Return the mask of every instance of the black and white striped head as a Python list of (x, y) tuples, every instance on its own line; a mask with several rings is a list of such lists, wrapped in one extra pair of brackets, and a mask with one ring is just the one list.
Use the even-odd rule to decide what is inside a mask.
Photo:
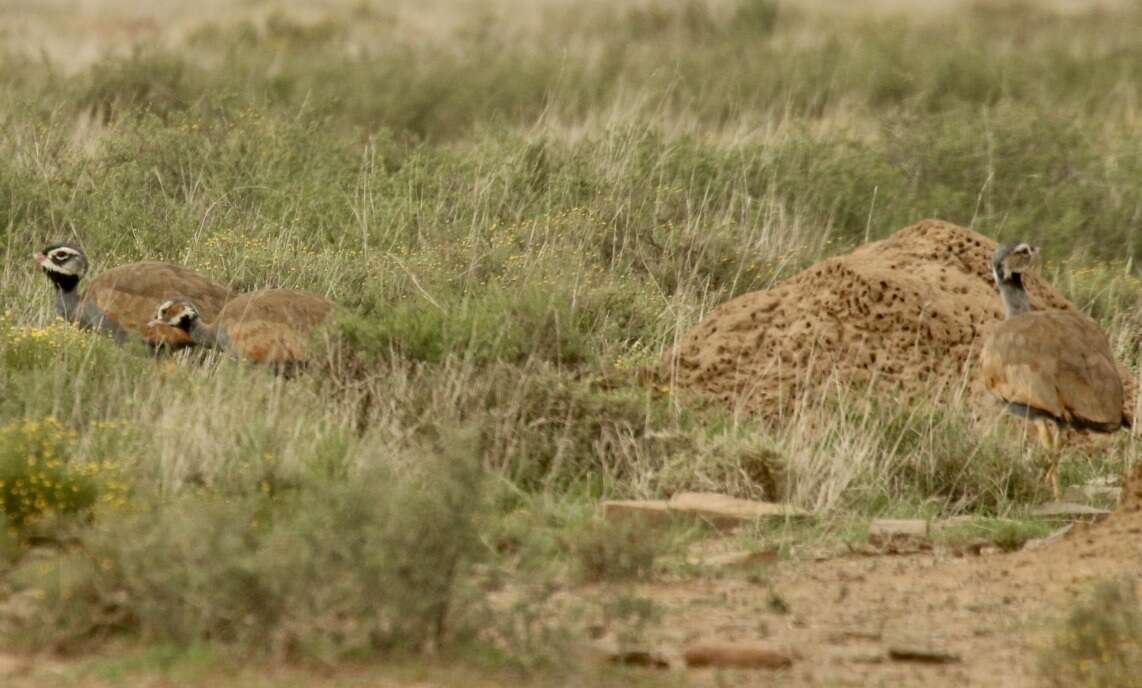
[(1025, 272), (1037, 268), (1040, 258), (1040, 248), (1021, 241), (1010, 241), (999, 244), (993, 256), (991, 265), (994, 278), (998, 285), (1009, 281)]
[(59, 243), (48, 246), (41, 252), (34, 253), (33, 257), (47, 276), (55, 282), (65, 288), (72, 288), (84, 275), (88, 268), (87, 258), (82, 250), (76, 245), (69, 243)]
[(188, 301), (168, 300), (160, 304), (153, 319), (148, 324), (153, 325), (165, 325), (189, 331), (192, 325), (200, 316), (194, 305)]

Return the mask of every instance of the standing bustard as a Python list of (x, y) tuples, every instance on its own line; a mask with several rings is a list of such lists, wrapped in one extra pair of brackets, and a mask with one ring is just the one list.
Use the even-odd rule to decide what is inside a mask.
[(61, 317), (84, 328), (106, 332), (121, 344), (132, 334), (144, 336), (151, 344), (186, 345), (191, 343), (186, 333), (170, 328), (148, 328), (148, 323), (157, 305), (165, 300), (178, 298), (194, 300), (209, 317), (216, 315), (231, 295), (230, 290), (192, 270), (180, 266), (154, 261), (137, 262), (104, 271), (90, 282), (82, 295), (78, 294), (77, 286), (87, 272), (88, 262), (86, 255), (77, 245), (60, 242), (32, 255), (55, 288), (56, 310)]
[(1032, 311), (1021, 274), (1034, 267), (1039, 258), (1039, 248), (1020, 242), (1008, 242), (999, 245), (992, 259), (992, 272), (1006, 312), (1006, 319), (992, 330), (983, 343), (980, 356), (982, 378), (987, 389), (1005, 402), (1007, 411), (1035, 422), (1041, 443), (1052, 453), (1047, 476), (1057, 497), (1059, 493), (1057, 469), (1061, 427), (1068, 426), (1101, 432), (1114, 432), (1127, 423), (1123, 415), (1124, 389), (1106, 337), (1095, 321), (1081, 312), (1058, 310)]

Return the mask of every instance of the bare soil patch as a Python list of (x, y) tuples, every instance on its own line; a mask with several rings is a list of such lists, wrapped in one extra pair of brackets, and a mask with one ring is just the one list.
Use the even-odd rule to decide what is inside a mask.
[[(695, 642), (763, 642), (797, 659), (772, 679), (789, 686), (1040, 686), (1038, 659), (1072, 605), (1088, 592), (1094, 581), (1123, 577), (1142, 578), (1142, 467), (1129, 478), (1122, 508), (1100, 525), (1077, 525), (1062, 539), (1040, 548), (980, 556), (950, 549), (899, 556), (843, 556), (827, 560), (782, 562), (754, 576), (638, 586), (630, 592), (654, 600), (666, 610), (662, 619), (644, 640), (648, 647), (679, 648)], [(754, 685), (759, 679), (756, 671), (691, 671), (691, 678), (721, 685)], [(611, 594), (613, 590), (598, 589), (595, 594)]]

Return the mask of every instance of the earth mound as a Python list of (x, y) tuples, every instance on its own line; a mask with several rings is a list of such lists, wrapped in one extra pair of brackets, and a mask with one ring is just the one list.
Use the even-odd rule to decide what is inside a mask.
[[(888, 238), (861, 246), (849, 254), (827, 259), (767, 290), (742, 295), (716, 308), (664, 357), (662, 365), (677, 387), (695, 390), (758, 415), (773, 418), (788, 414), (800, 399), (812, 398), (833, 380), (847, 386), (866, 384), (897, 399), (927, 398), (968, 381), (981, 335), (1004, 315), (990, 272), (990, 259), (997, 242), (971, 230), (932, 218), (900, 230)], [(1036, 274), (1024, 278), (1034, 309), (1075, 309), (1071, 303)], [(1132, 390), (1128, 390), (1128, 408), (1133, 408)]]

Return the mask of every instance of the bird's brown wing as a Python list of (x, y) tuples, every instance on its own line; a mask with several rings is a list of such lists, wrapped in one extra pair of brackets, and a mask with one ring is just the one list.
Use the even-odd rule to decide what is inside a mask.
[(275, 365), (304, 362), (308, 355), (308, 332), (296, 330), (279, 322), (254, 319), (248, 319), (230, 326), (226, 331), (230, 350), (239, 357), (251, 362)]
[(113, 320), (125, 329), (149, 338), (157, 336), (179, 340), (173, 329), (147, 330), (147, 323), (152, 319), (159, 304), (167, 299), (184, 299), (193, 302), (205, 319), (211, 320), (219, 314), (231, 294), (227, 288), (190, 269), (155, 261), (146, 261), (122, 266), (103, 272), (90, 282), (83, 296), (83, 301), (98, 306), (107, 318)]
[(1123, 385), (1104, 334), (1094, 321), (1081, 313), (1068, 311), (1035, 311), (1000, 322), (985, 339), (980, 354), (981, 373), (985, 387), (1004, 400), (1028, 406), (1067, 421), (1077, 418), (1090, 423), (1116, 427), (1121, 423), (1123, 410)]
[(218, 319), (218, 326), (229, 341), (231, 350), (240, 357), (251, 361), (276, 364), (302, 361), (306, 358), (309, 339), (314, 329), (331, 314), (334, 305), (328, 299), (309, 292), (285, 289), (267, 289), (240, 295), (226, 305)]
[(325, 320), (333, 310), (333, 304), (328, 299), (313, 293), (298, 290), (284, 289), (265, 289), (240, 295), (228, 303), (220, 316), (219, 320), (224, 323), (239, 322), (252, 319), (278, 323), (301, 330), (309, 331)]

